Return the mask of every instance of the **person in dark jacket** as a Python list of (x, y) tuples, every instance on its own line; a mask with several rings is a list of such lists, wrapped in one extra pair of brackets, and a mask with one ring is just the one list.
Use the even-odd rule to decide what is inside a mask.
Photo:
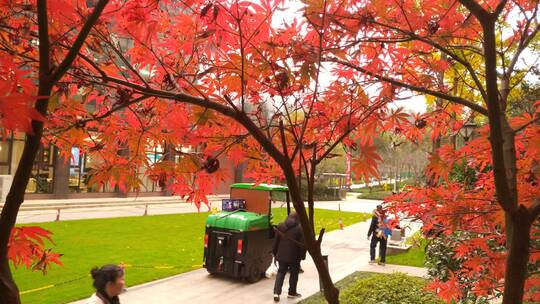
[(278, 302), (279, 301), (286, 273), (290, 271), (288, 298), (297, 298), (302, 296), (297, 291), (297, 287), (300, 265), (300, 261), (306, 258), (306, 252), (304, 244), (304, 239), (298, 216), (295, 212), (291, 212), (291, 213), (286, 220), (278, 225), (273, 249), (273, 253), (279, 265), (274, 288), (274, 301)]
[(387, 246), (387, 237), (383, 226), (386, 225), (384, 220), (385, 216), (384, 211), (381, 205), (377, 205), (376, 210), (374, 210), (372, 219), (371, 220), (371, 224), (368, 231), (368, 240), (371, 236), (370, 251), (370, 264), (376, 263), (375, 256), (376, 248), (378, 243), (380, 243), (379, 248), (379, 256), (380, 258), (379, 265), (385, 265), (386, 252)]

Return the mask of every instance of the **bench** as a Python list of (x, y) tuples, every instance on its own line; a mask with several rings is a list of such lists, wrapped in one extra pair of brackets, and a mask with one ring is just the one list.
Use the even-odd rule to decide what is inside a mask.
[(387, 246), (387, 254), (389, 255), (393, 255), (407, 252), (412, 246), (413, 245), (405, 244), (406, 239), (401, 229), (393, 229), (389, 240)]

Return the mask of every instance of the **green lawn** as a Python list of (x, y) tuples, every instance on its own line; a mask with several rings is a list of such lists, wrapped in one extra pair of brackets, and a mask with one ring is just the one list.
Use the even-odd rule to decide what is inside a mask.
[[(209, 213), (192, 213), (188, 214), (160, 215), (141, 217), (132, 217), (52, 222), (38, 225), (53, 232), (53, 238), (56, 243), (54, 251), (64, 254), (62, 258), (63, 267), (54, 267), (45, 275), (25, 269), (14, 269), (14, 275), (22, 294), (22, 303), (31, 304), (65, 303), (89, 296), (92, 292), (89, 270), (93, 267), (109, 263), (126, 263), (126, 283), (130, 286), (200, 268), (202, 263), (204, 222)], [(323, 227), (329, 231), (339, 228), (338, 217), (342, 217), (344, 226), (370, 218), (369, 214), (341, 212), (317, 209), (316, 214), (316, 231)], [(286, 214), (286, 209), (275, 209), (274, 214), (274, 223), (283, 220)]]
[(389, 264), (393, 264), (409, 266), (421, 267), (425, 267), (425, 248), (427, 243), (426, 239), (417, 234), (412, 237), (412, 246), (408, 252), (394, 255), (387, 256), (386, 261)]

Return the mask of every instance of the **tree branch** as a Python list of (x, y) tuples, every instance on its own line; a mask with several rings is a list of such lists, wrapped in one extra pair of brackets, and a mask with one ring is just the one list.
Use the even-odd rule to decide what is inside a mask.
[(147, 87), (149, 85), (146, 81), (138, 71), (133, 66), (126, 58), (122, 53), (122, 51), (120, 45), (118, 45), (118, 47), (111, 42), (106, 36), (99, 31), (97, 31), (99, 36), (101, 36), (102, 40), (107, 44), (120, 59), (125, 65), (128, 69), (132, 71), (135, 76), (139, 78)]
[(485, 108), (470, 101), (459, 97), (450, 95), (432, 90), (422, 87), (413, 85), (388, 77), (376, 74), (367, 70), (363, 68), (352, 64), (348, 62), (343, 61), (336, 58), (326, 58), (327, 61), (333, 62), (344, 65), (348, 67), (356, 70), (373, 77), (379, 80), (387, 82), (400, 87), (406, 88), (413, 91), (441, 98), (445, 100), (457, 103), (466, 106), (475, 111), (483, 115), (487, 116), (488, 112)]
[(37, 2), (38, 8), (37, 12), (38, 16), (38, 23), (39, 29), (38, 33), (39, 41), (39, 79), (40, 83), (44, 83), (48, 77), (50, 70), (50, 57), (49, 59), (50, 51), (50, 43), (48, 33), (48, 21), (46, 1), (42, 0)]
[(518, 128), (514, 130), (514, 134), (516, 134), (520, 132), (526, 128), (530, 125), (536, 123), (536, 122), (540, 122), (540, 115), (528, 122)]
[(507, 2), (507, 0), (501, 0), (497, 6), (494, 12), (493, 13), (497, 18), (500, 15), (504, 8)]
[(159, 90), (139, 85), (120, 79), (107, 76), (103, 81), (108, 81), (132, 88), (141, 94), (151, 96), (168, 99), (191, 104), (213, 110), (233, 119), (243, 125), (246, 130), (259, 142), (266, 152), (279, 163), (285, 163), (286, 159), (283, 153), (281, 153), (268, 137), (267, 138), (257, 125), (243, 112), (235, 110), (220, 103), (213, 101), (208, 98), (197, 97), (183, 93), (178, 93)]
[(488, 17), (488, 12), (479, 4), (473, 0), (459, 0), (459, 2), (469, 10), (477, 19), (481, 20), (485, 20), (486, 17)]
[(279, 127), (281, 138), (283, 153), (288, 160), (289, 158), (287, 147), (287, 143), (284, 128), (285, 130), (284, 125), (282, 120), (280, 120), (279, 123)]
[(62, 77), (69, 68), (77, 56), (85, 41), (92, 28), (98, 19), (107, 4), (109, 0), (100, 0), (87, 20), (83, 26), (77, 37), (65, 58), (51, 76), (50, 82), (54, 84)]
[(353, 131), (364, 121), (377, 110), (386, 103), (384, 101), (372, 106), (370, 110), (366, 114), (363, 119), (360, 120), (355, 126), (351, 127), (350, 127), (336, 140), (334, 142), (320, 157), (314, 160), (314, 164), (318, 164), (330, 154), (334, 148), (336, 148), (339, 143), (340, 143)]
[[(315, 81), (315, 86), (313, 92), (313, 96), (310, 103), (309, 108), (305, 116), (299, 138), (299, 145), (300, 149), (303, 144), (304, 138), (305, 133), (310, 120), (312, 111), (315, 103), (318, 97), (318, 90), (320, 78), (320, 71), (322, 63), (323, 45), (323, 39), (325, 35), (326, 31), (326, 27), (323, 27), (322, 30), (318, 30), (319, 41), (318, 48), (318, 62)], [(323, 5), (322, 20), (322, 24), (324, 24), (327, 17), (327, 1), (325, 0)], [(296, 153), (296, 149), (293, 153), (293, 160)], [(306, 19), (311, 23), (308, 17), (306, 15)]]
[(506, 75), (510, 75), (514, 70), (514, 68), (522, 52), (526, 49), (529, 44), (534, 38), (538, 33), (540, 29), (540, 24), (538, 24), (531, 33), (530, 35), (526, 33), (526, 32), (528, 28), (528, 25), (524, 31), (517, 50), (506, 71), (505, 72)]
[(470, 63), (464, 59), (461, 58), (443, 46), (439, 44), (434, 41), (420, 36), (411, 31), (406, 31), (400, 28), (392, 26), (377, 22), (372, 22), (375, 24), (392, 29), (401, 33), (409, 36), (413, 39), (423, 42), (437, 49), (443, 53), (449, 56), (457, 62), (464, 66), (471, 75), (473, 80), (485, 101), (487, 99), (487, 95), (483, 86), (476, 72)]
[(83, 119), (79, 120), (74, 124), (69, 125), (61, 129), (57, 130), (52, 134), (58, 134), (62, 132), (65, 132), (74, 128), (81, 124), (85, 124), (89, 122), (95, 121), (99, 121), (110, 116), (116, 112), (129, 106), (140, 102), (148, 98), (150, 96), (146, 96), (144, 95), (142, 96), (141, 96), (131, 100), (131, 101), (114, 106), (109, 110), (102, 114), (97, 116), (93, 116), (90, 118)]

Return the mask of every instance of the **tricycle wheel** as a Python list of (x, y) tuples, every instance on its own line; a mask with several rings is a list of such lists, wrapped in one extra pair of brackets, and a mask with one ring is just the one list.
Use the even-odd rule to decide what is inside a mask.
[(258, 282), (261, 278), (261, 275), (262, 273), (259, 267), (258, 263), (254, 263), (249, 269), (249, 272), (247, 278), (246, 276), (246, 281), (249, 283), (254, 283)]

